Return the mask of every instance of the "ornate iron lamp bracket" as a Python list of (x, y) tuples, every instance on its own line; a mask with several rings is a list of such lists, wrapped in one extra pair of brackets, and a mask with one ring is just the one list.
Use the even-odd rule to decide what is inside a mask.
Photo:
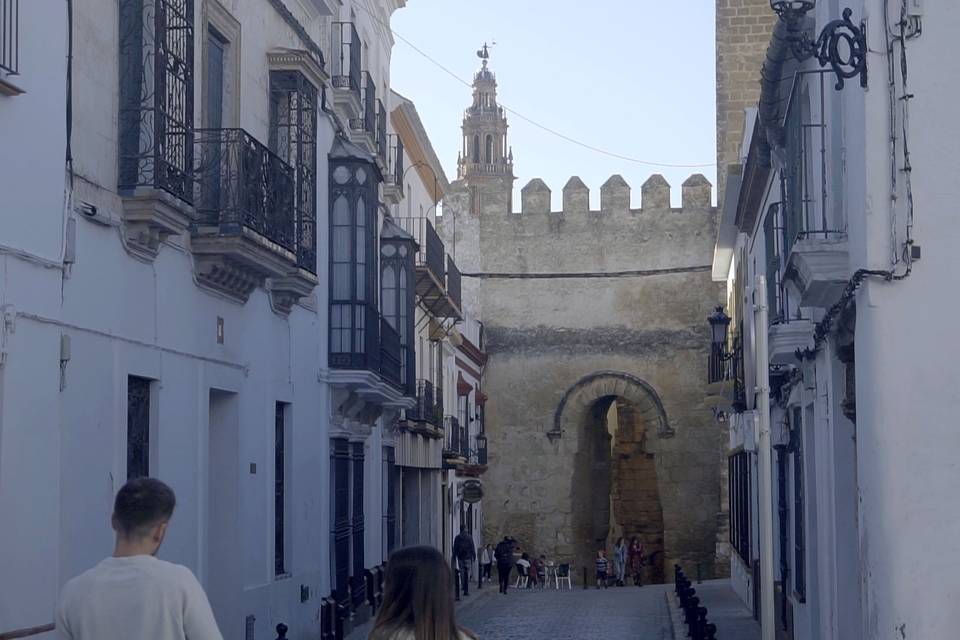
[[(824, 28), (814, 42), (807, 33), (791, 38), (791, 52), (798, 61), (805, 61), (811, 58), (816, 58), (822, 68), (829, 65), (837, 77), (836, 90), (842, 90), (846, 80), (859, 76), (861, 87), (867, 87), (867, 66), (866, 62), (867, 46), (864, 23), (856, 24), (851, 20), (852, 12), (851, 8), (845, 8), (842, 13), (842, 18), (831, 21)], [(782, 15), (790, 26), (790, 31), (794, 33), (803, 14), (798, 12), (789, 12)]]

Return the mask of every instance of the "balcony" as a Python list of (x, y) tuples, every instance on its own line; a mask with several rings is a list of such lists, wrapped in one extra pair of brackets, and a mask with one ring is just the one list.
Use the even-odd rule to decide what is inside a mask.
[[(374, 306), (354, 304), (332, 304), (331, 309), (332, 318), (345, 318), (349, 321), (345, 328), (332, 327), (329, 360), (330, 371), (327, 379), (333, 387), (347, 391), (340, 413), (348, 416), (372, 410), (370, 405), (398, 409), (409, 409), (414, 401), (407, 397), (401, 381), (401, 365), (403, 354), (399, 334), (379, 313)], [(357, 318), (361, 320), (355, 327), (352, 321)]]
[(462, 292), (461, 288), (462, 282), (462, 278), (461, 273), (452, 257), (448, 255), (447, 258), (446, 283), (447, 297), (453, 313), (459, 318), (462, 307)]
[(850, 273), (848, 243), (846, 234), (837, 232), (824, 232), (815, 230), (799, 234), (791, 248), (785, 272), (785, 280), (791, 281), (799, 294), (799, 306), (827, 308), (839, 299), (847, 283)]
[[(460, 302), (459, 297), (460, 273), (452, 259), (447, 259), (447, 269), (444, 268), (445, 248), (443, 243), (433, 226), (427, 218), (398, 218), (394, 221), (408, 233), (414, 237), (419, 246), (415, 264), (416, 289), (417, 297), (429, 314), (436, 318), (460, 318)], [(456, 288), (456, 300), (452, 299), (447, 289), (451, 285)]]
[(453, 416), (444, 416), (444, 442), (443, 451), (444, 465), (447, 467), (455, 467), (466, 463), (469, 456), (468, 446), (465, 426), (460, 424), (459, 420)]
[(712, 346), (708, 365), (707, 404), (722, 405), (729, 405), (733, 412), (740, 413), (746, 410), (746, 391), (744, 375), (743, 348), (739, 337), (734, 339), (732, 352), (728, 353), (723, 349)]
[(362, 74), (362, 109), (356, 117), (350, 118), (349, 123), (351, 134), (351, 140), (373, 156), (377, 153), (377, 105), (379, 101), (377, 97), (376, 86), (370, 73), (365, 70)]
[(797, 364), (796, 353), (798, 349), (802, 350), (812, 347), (813, 341), (814, 323), (808, 319), (795, 319), (785, 322), (780, 322), (770, 326), (768, 343), (769, 355), (769, 361), (771, 365), (780, 365)]
[(269, 290), (276, 310), (287, 314), (296, 300), (309, 294), (318, 283), (308, 257), (313, 255), (313, 230), (298, 222), (294, 169), (243, 129), (201, 129), (193, 132), (197, 159), (195, 189), (196, 216), (191, 244), (199, 282), (243, 304), (252, 291), (271, 279)]
[(346, 121), (360, 116), (362, 107), (361, 97), (361, 54), (362, 44), (354, 24), (350, 22), (334, 22), (332, 26), (331, 43), (333, 47), (331, 81), (334, 106), (343, 110)]
[(388, 153), (389, 151), (387, 142), (388, 138), (387, 125), (387, 113), (386, 108), (382, 101), (377, 99), (376, 134), (377, 158), (384, 171), (388, 166)]
[[(120, 3), (119, 26), (119, 52), (118, 171), (117, 190), (122, 199), (128, 251), (143, 259), (154, 260), (161, 243), (167, 236), (186, 233), (193, 219), (194, 175), (193, 117), (194, 75), (194, 16), (184, 3), (167, 0), (151, 0), (149, 12), (145, 3)], [(162, 77), (157, 77), (156, 70), (166, 70)], [(5, 9), (10, 0), (1, 0)]]
[(431, 437), (440, 437), (442, 434), (441, 430), (443, 426), (443, 405), (442, 398), (430, 380), (418, 380), (416, 387), (416, 404), (405, 412), (405, 420), (407, 428)]
[(397, 205), (403, 199), (404, 193), (403, 178), (404, 174), (404, 149), (402, 141), (397, 134), (388, 134), (386, 143), (388, 148), (386, 154), (386, 169), (382, 186), (384, 202), (388, 205)]
[(13, 77), (19, 75), (19, 0), (0, 0), (0, 95), (17, 95), (24, 92), (13, 83)]

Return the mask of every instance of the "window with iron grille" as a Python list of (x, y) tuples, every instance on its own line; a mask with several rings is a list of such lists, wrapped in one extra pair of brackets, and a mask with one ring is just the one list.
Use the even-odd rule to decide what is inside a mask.
[(275, 575), (282, 575), (287, 572), (286, 561), (286, 534), (287, 530), (286, 489), (287, 462), (286, 453), (287, 447), (286, 426), (287, 403), (277, 402), (275, 406), (274, 481), (274, 553)]
[(19, 63), (19, 0), (0, 0), (0, 78), (4, 75), (18, 75)]
[(317, 157), (316, 144), (318, 97), (318, 90), (298, 71), (270, 71), (270, 125), (269, 148), (294, 169), (296, 217), (296, 250), (299, 266), (315, 274), (316, 266)]
[(395, 463), (395, 447), (383, 447), (383, 540), (385, 555), (389, 555), (396, 548), (396, 535), (397, 521), (396, 514), (398, 478), (399, 471)]
[(794, 591), (800, 597), (801, 602), (805, 600), (805, 519), (804, 502), (805, 498), (804, 475), (804, 461), (802, 437), (802, 409), (798, 407), (793, 409), (792, 418), (793, 472), (794, 507)]
[(331, 458), (330, 473), (331, 510), (330, 565), (332, 570), (331, 583), (335, 592), (336, 601), (340, 604), (347, 604), (348, 590), (351, 563), (350, 556), (351, 527), (350, 522), (350, 445), (348, 440), (341, 438), (335, 438), (330, 441)]
[(749, 453), (741, 451), (728, 457), (729, 520), (730, 538), (731, 545), (746, 565), (750, 567), (751, 518), (750, 514), (751, 490), (751, 459)]
[(129, 376), (127, 384), (127, 479), (150, 476), (149, 460), (150, 456), (150, 409), (151, 379), (134, 376)]
[(139, 188), (163, 190), (188, 203), (193, 200), (194, 29), (194, 0), (121, 0), (119, 20), (119, 160), (118, 189), (123, 195), (132, 194)]
[(364, 442), (352, 442), (351, 447), (351, 462), (352, 476), (351, 489), (352, 501), (351, 518), (352, 596), (352, 606), (356, 609), (363, 605), (365, 594), (364, 570), (365, 566), (364, 541)]
[(780, 203), (773, 203), (768, 208), (764, 223), (767, 292), (770, 324), (778, 324), (790, 321), (786, 302), (787, 290), (783, 287), (784, 257), (783, 225), (782, 220), (783, 208)]
[(330, 350), (330, 366), (337, 368), (362, 368), (379, 372), (379, 327), (380, 321), (375, 290), (377, 256), (375, 252), (378, 186), (374, 169), (368, 162), (330, 157)]
[(776, 465), (778, 494), (777, 495), (778, 519), (779, 568), (781, 587), (778, 593), (781, 624), (786, 625), (788, 619), (787, 612), (788, 603), (787, 588), (789, 577), (789, 524), (790, 510), (788, 498), (788, 453), (785, 446), (776, 446)]

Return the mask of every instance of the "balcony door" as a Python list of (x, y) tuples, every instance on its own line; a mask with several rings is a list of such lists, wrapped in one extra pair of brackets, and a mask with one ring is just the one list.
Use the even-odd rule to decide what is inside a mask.
[[(207, 56), (204, 74), (205, 100), (204, 107), (204, 122), (207, 129), (223, 129), (224, 75), (228, 43), (213, 27), (207, 29), (206, 39)], [(213, 145), (208, 149), (204, 148), (209, 157), (204, 158), (201, 168), (208, 178), (203, 183), (203, 208), (210, 211), (219, 211), (221, 202), (222, 190), (219, 168), (222, 160), (222, 151), (219, 145)]]

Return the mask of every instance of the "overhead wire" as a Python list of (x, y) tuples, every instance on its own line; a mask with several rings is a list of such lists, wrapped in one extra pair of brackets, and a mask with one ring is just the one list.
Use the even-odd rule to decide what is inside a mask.
[[(599, 154), (625, 161), (654, 167), (691, 169), (715, 167), (717, 162), (684, 164), (652, 161), (636, 158), (604, 149), (572, 137), (543, 124), (500, 102), (499, 105), (506, 111), (531, 125), (568, 142)], [(460, 83), (467, 87), (472, 88), (472, 83), (464, 79), (393, 29), (391, 25), (372, 13), (368, 8), (361, 4), (356, 5), (367, 13), (372, 19), (378, 22), (392, 33), (396, 38), (404, 43), (435, 66)]]

